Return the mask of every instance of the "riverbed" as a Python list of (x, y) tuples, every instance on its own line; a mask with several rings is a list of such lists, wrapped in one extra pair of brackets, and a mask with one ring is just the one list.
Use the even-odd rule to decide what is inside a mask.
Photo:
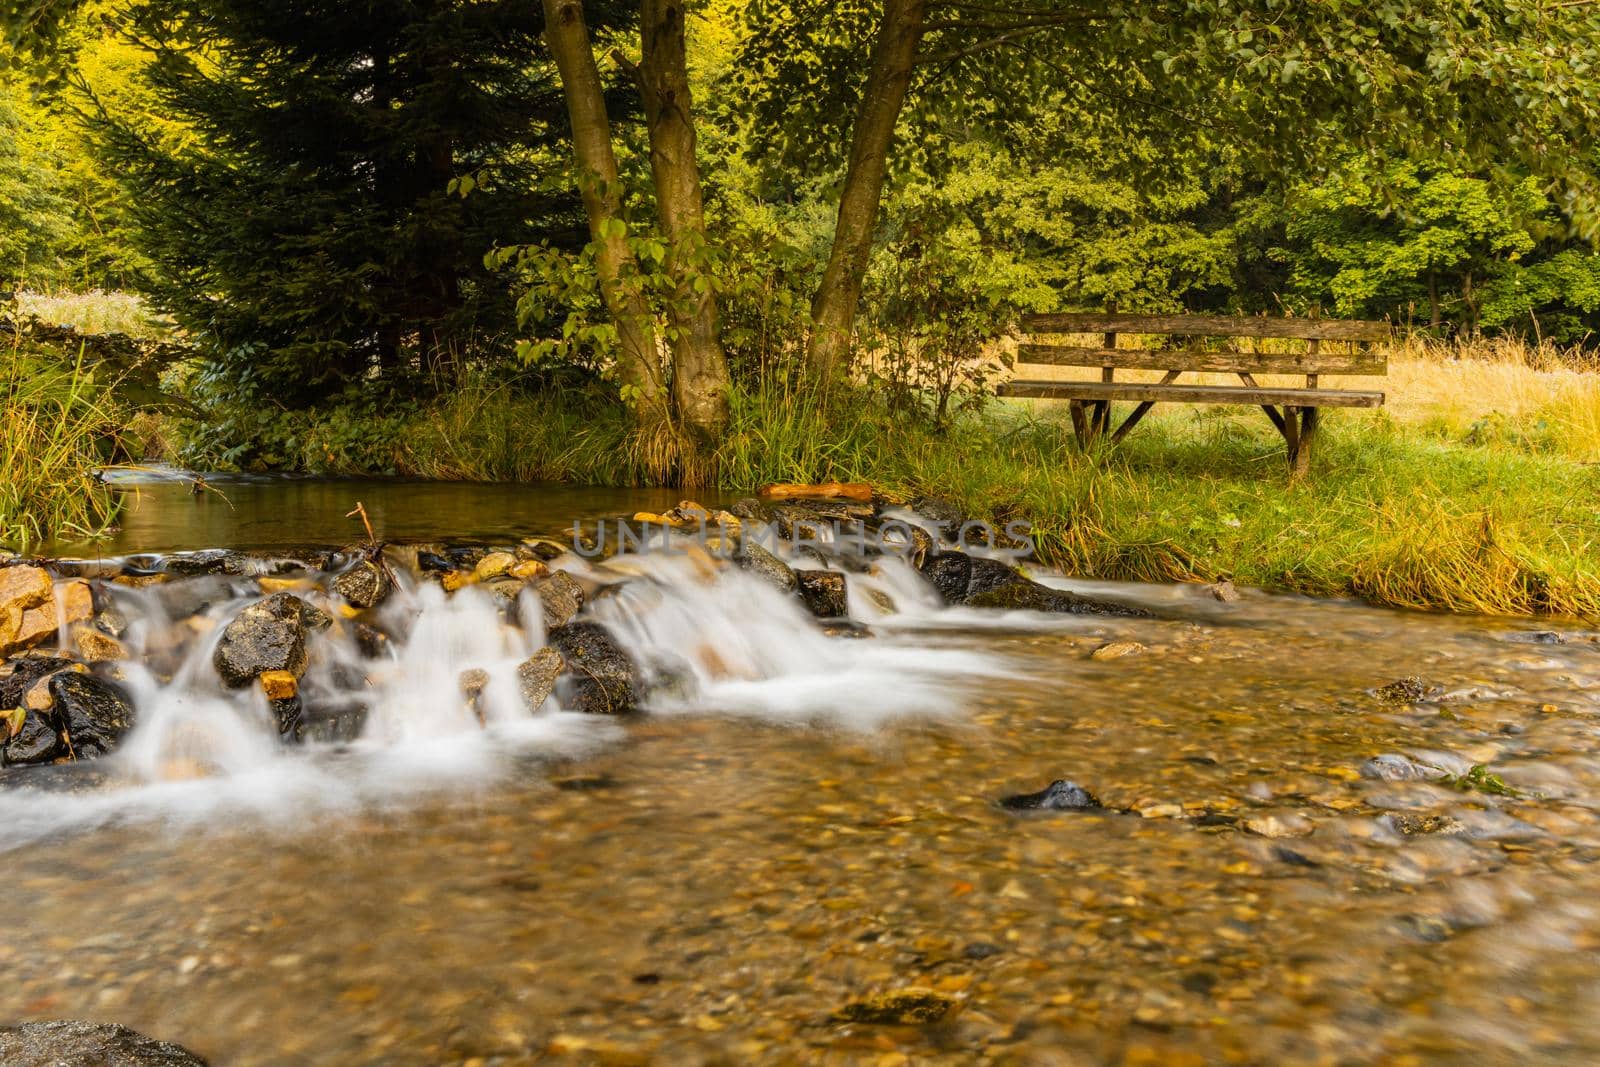
[[(1147, 608), (1155, 618), (1111, 619), (963, 610), (875, 622), (871, 638), (842, 637), (862, 686), (791, 706), (782, 677), (551, 736), (490, 771), (472, 763), (415, 789), (339, 788), (344, 763), (324, 760), (314, 781), (210, 806), (134, 797), (122, 811), (71, 819), (73, 799), (0, 793), (0, 804), (60, 804), (64, 817), (0, 839), (11, 917), (0, 952), (12, 1017), (113, 1020), (188, 1046), (217, 1064), (813, 1063), (1593, 1063), (1600, 1058), (1600, 828), (1597, 824), (1600, 635), (1581, 625), (1417, 615), (1245, 590), (1229, 603), (1198, 587), (1112, 587), (1045, 575), (1046, 583)], [(156, 509), (129, 517), (115, 553), (329, 542), (355, 498), (381, 501), (384, 538), (441, 539), (444, 508), (415, 488), (309, 484), (217, 482), (228, 502), (175, 481)], [(468, 539), (558, 530), (573, 518), (671, 506), (664, 498), (596, 494), (561, 501), (503, 486), (499, 504), (448, 489)], [(1011, 811), (998, 801), (1060, 779), (1089, 788), (1104, 806), (1088, 811)], [(936, 698), (873, 664), (973, 664), (939, 676)], [(1378, 755), (1445, 772), (1400, 780), (1372, 776)], [(269, 533), (227, 524), (249, 497), (248, 516), (280, 516)], [(1092, 659), (1094, 650), (1127, 641), (1139, 647), (1117, 659)], [(721, 620), (704, 635), (733, 642), (741, 622)]]

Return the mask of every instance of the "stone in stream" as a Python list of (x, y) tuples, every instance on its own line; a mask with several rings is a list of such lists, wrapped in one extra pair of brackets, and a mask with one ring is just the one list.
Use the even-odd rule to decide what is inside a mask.
[(232, 688), (242, 688), (265, 671), (286, 671), (298, 677), (304, 673), (307, 663), (305, 644), (305, 603), (290, 593), (277, 593), (246, 607), (226, 627), (214, 653), (214, 665), (225, 684)]
[(370, 609), (383, 601), (391, 592), (393, 584), (387, 572), (379, 562), (370, 558), (361, 560), (335, 577), (332, 583), (332, 589), (357, 609)]
[(47, 712), (20, 708), (0, 713), (0, 738), (5, 739), (0, 746), (0, 766), (23, 766), (52, 763), (60, 750), (64, 754), (57, 731)]
[(582, 586), (567, 572), (557, 570), (535, 583), (533, 588), (539, 597), (545, 626), (549, 630), (553, 630), (570, 622), (584, 604), (584, 594)]
[(746, 542), (740, 544), (733, 557), (735, 565), (784, 593), (792, 593), (797, 589), (799, 581), (794, 570), (771, 552), (757, 544)]
[(1108, 643), (1100, 646), (1091, 653), (1090, 658), (1099, 661), (1109, 661), (1144, 652), (1147, 648), (1137, 641), (1118, 641)]
[(80, 624), (72, 626), (71, 634), (73, 643), (80, 657), (87, 662), (93, 663), (118, 661), (128, 658), (128, 650), (119, 640), (96, 627)]
[(1449, 776), (1445, 769), (1399, 754), (1387, 753), (1372, 758), (1363, 763), (1357, 771), (1361, 778), (1388, 781), (1436, 780)]
[(846, 580), (844, 574), (834, 571), (802, 570), (794, 572), (797, 580), (799, 593), (812, 615), (822, 619), (840, 619), (848, 616)]
[(6, 656), (32, 648), (56, 636), (62, 622), (69, 624), (90, 620), (95, 612), (90, 584), (82, 579), (76, 579), (54, 586), (48, 573), (41, 568), (29, 565), (0, 568), (0, 656)]
[(0, 1063), (8, 1067), (207, 1067), (207, 1062), (181, 1046), (147, 1037), (121, 1025), (71, 1020), (57, 1020), (0, 1027)]
[(640, 689), (638, 671), (632, 660), (605, 628), (595, 623), (579, 622), (560, 626), (549, 632), (548, 643), (564, 660), (570, 691), (562, 700), (569, 710), (590, 714), (624, 714), (636, 710)]
[(1417, 677), (1408, 677), (1387, 684), (1372, 690), (1374, 696), (1385, 703), (1401, 705), (1420, 702), (1438, 694), (1439, 690)]
[(1062, 811), (1103, 810), (1103, 806), (1098, 798), (1084, 787), (1067, 780), (1056, 780), (1044, 789), (1036, 793), (1007, 796), (1000, 801), (1002, 807), (1012, 810), (1037, 810)]
[(560, 652), (553, 647), (542, 647), (516, 669), (521, 696), (529, 712), (538, 711), (553, 691), (558, 678), (565, 667), (565, 662)]
[(54, 703), (49, 718), (59, 734), (64, 735), (67, 750), (79, 760), (108, 754), (134, 724), (134, 709), (131, 699), (121, 687), (90, 675), (69, 670), (60, 672), (51, 677), (48, 687)]
[(965, 601), (972, 574), (972, 557), (960, 552), (945, 552), (925, 557), (920, 569), (923, 574), (931, 583), (947, 603), (958, 604)]
[(251, 573), (253, 569), (251, 558), (234, 551), (219, 549), (212, 549), (189, 553), (180, 553), (167, 556), (162, 562), (162, 569), (169, 573), (183, 577), (210, 575), (242, 576)]
[(909, 988), (868, 997), (845, 1005), (833, 1013), (834, 1021), (864, 1024), (910, 1026), (932, 1024), (946, 1019), (959, 1009), (961, 1002), (945, 994), (926, 989)]

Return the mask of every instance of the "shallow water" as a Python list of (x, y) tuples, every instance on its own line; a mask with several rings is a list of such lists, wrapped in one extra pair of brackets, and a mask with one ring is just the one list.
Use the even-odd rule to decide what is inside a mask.
[[(636, 642), (693, 660), (704, 636), (722, 651), (645, 717), (620, 723), (557, 717), (508, 760), (439, 742), (240, 767), (227, 792), (213, 781), (144, 786), (106, 813), (75, 809), (81, 798), (27, 794), (26, 804), (47, 806), (0, 831), (11, 918), (0, 952), (12, 1017), (111, 1019), (188, 1045), (220, 1064), (525, 1064), (568, 1056), (572, 1062), (1325, 1063), (1593, 1063), (1600, 1054), (1600, 827), (1596, 823), (1600, 643), (1576, 625), (1546, 637), (1531, 625), (1414, 615), (1255, 593), (1225, 605), (1192, 588), (1070, 586), (1144, 603), (1163, 619), (1103, 620), (906, 609), (865, 641), (826, 638), (739, 583), (653, 604), (649, 585), (595, 605)], [(1357, 775), (1379, 753), (1411, 753), (1459, 771), (1486, 763), (1518, 797)], [(945, 1020), (921, 1027), (839, 1022), (832, 1014), (867, 996), (930, 989), (955, 1004)], [(1105, 813), (1010, 813), (995, 802), (1059, 778), (1077, 780), (1105, 801)], [(1413, 674), (1437, 689), (1421, 704), (1386, 704), (1369, 690)], [(1145, 651), (1105, 663), (1088, 655), (1109, 640), (1138, 640)]]

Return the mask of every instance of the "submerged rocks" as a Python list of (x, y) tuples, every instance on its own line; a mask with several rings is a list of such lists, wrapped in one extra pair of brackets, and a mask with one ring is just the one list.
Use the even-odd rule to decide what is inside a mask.
[(1361, 778), (1385, 781), (1439, 780), (1447, 777), (1449, 772), (1442, 768), (1400, 754), (1386, 753), (1369, 759), (1360, 766), (1358, 773)]
[(147, 1037), (121, 1025), (68, 1020), (59, 1020), (0, 1027), (0, 1062), (9, 1067), (207, 1067), (206, 1062), (181, 1046)]
[(799, 588), (799, 581), (794, 570), (767, 549), (753, 543), (741, 543), (733, 558), (736, 565), (785, 593), (793, 593)]
[(214, 654), (213, 662), (224, 683), (232, 688), (241, 688), (266, 671), (286, 671), (297, 677), (303, 674), (308, 663), (305, 645), (306, 616), (311, 609), (297, 597), (288, 593), (277, 593), (245, 608), (226, 627)]
[(848, 617), (846, 577), (841, 573), (832, 571), (801, 570), (794, 572), (800, 595), (811, 614), (821, 619), (838, 619)]
[(1040, 792), (1007, 796), (999, 802), (1002, 807), (1012, 810), (1081, 811), (1090, 810), (1101, 810), (1103, 806), (1099, 799), (1087, 789), (1069, 780), (1056, 780)]
[(547, 643), (563, 658), (571, 691), (563, 697), (563, 703), (571, 710), (588, 714), (625, 714), (636, 710), (641, 688), (639, 673), (633, 661), (605, 628), (595, 623), (577, 622), (557, 627), (550, 632)]

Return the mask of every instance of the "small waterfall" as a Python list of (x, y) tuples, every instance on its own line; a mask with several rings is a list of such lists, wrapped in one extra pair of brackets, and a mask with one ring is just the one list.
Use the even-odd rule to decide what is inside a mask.
[[(528, 758), (569, 758), (613, 742), (625, 728), (616, 720), (564, 711), (560, 688), (538, 708), (527, 707), (517, 670), (546, 643), (542, 604), (531, 585), (511, 600), (481, 584), (447, 593), (435, 577), (414, 572), (415, 553), (391, 558), (395, 589), (380, 607), (356, 616), (318, 570), (266, 577), (253, 565), (236, 574), (187, 577), (142, 588), (105, 585), (127, 626), (121, 637), (130, 657), (116, 669), (136, 708), (136, 725), (114, 753), (92, 765), (112, 780), (109, 789), (60, 795), (0, 829), (0, 848), (60, 825), (121, 818), (143, 810), (184, 821), (222, 810), (250, 812), (293, 823), (316, 811), (345, 810), (437, 789), (456, 791), (490, 784)], [(949, 608), (913, 565), (892, 554), (851, 558), (840, 548), (776, 550), (797, 567), (833, 570), (845, 576), (849, 619), (820, 625), (798, 597), (680, 535), (660, 534), (643, 550), (595, 563), (570, 554), (550, 563), (577, 578), (589, 596), (581, 617), (604, 627), (640, 668), (645, 713), (735, 715), (784, 723), (813, 722), (867, 731), (896, 719), (960, 714), (976, 684), (1007, 669), (1001, 658), (960, 648), (939, 629), (1003, 623), (1008, 613)], [(298, 690), (308, 721), (337, 724), (297, 745), (280, 741), (275, 713), (257, 686), (229, 689), (212, 663), (227, 623), (270, 591), (287, 589), (307, 603), (327, 624), (307, 634), (308, 661)]]

